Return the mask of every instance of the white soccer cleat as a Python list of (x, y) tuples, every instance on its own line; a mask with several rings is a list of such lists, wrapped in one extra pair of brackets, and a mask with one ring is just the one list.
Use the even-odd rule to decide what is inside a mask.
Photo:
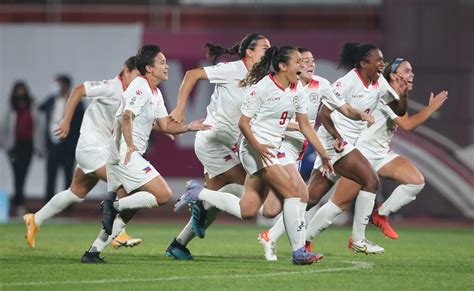
[(265, 259), (268, 261), (276, 261), (278, 260), (276, 254), (276, 242), (272, 241), (268, 236), (268, 230), (259, 234), (258, 238), (257, 238), (261, 245), (263, 246)]
[(349, 241), (348, 248), (354, 253), (376, 254), (378, 254), (384, 253), (384, 248), (364, 238), (356, 242), (353, 242), (351, 238)]

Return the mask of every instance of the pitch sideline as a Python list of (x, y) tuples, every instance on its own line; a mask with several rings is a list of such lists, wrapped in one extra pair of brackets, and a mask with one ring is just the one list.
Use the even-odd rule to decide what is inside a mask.
[(159, 278), (141, 279), (125, 278), (115, 279), (99, 280), (55, 281), (47, 281), (8, 283), (0, 283), (0, 288), (4, 287), (27, 286), (36, 286), (59, 285), (68, 285), (91, 284), (129, 283), (132, 282), (140, 283), (145, 282), (151, 282), (170, 281), (179, 280), (208, 279), (232, 279), (249, 278), (247, 279), (255, 278), (279, 276), (320, 273), (333, 272), (339, 272), (355, 270), (368, 269), (372, 268), (374, 264), (370, 262), (350, 261), (338, 261), (344, 263), (351, 264), (351, 266), (347, 267), (324, 269), (320, 269), (297, 271), (280, 272), (257, 274), (244, 274), (222, 275), (178, 276), (174, 276)]

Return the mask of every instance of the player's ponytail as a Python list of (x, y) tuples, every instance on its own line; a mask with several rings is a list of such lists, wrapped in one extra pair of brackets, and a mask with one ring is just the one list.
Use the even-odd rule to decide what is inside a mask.
[(255, 64), (244, 80), (241, 81), (239, 85), (242, 87), (249, 86), (258, 83), (263, 77), (269, 73), (271, 68), (273, 73), (278, 73), (280, 70), (279, 64), (281, 63), (288, 64), (290, 59), (290, 53), (298, 50), (292, 46), (284, 46), (279, 48), (277, 47), (271, 47), (268, 49), (260, 62)]
[(208, 51), (207, 54), (208, 59), (214, 64), (216, 64), (219, 57), (223, 55), (224, 54), (234, 55), (238, 54), (239, 50), (239, 45), (237, 44), (235, 45), (231, 48), (227, 49), (217, 45), (209, 43), (206, 43), (205, 47), (206, 47)]
[(339, 67), (342, 68), (351, 69), (360, 67), (360, 62), (366, 58), (370, 50), (378, 48), (375, 45), (371, 44), (347, 43), (345, 43), (342, 50), (340, 57), (339, 63)]

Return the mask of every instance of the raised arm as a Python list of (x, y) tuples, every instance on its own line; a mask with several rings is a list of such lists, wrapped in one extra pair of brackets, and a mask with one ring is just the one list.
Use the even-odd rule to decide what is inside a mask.
[(73, 89), (67, 101), (65, 109), (63, 118), (60, 123), (57, 129), (54, 130), (55, 135), (60, 139), (63, 139), (67, 137), (70, 129), (70, 124), (74, 114), (76, 108), (81, 100), (82, 97), (86, 96), (86, 92), (84, 84), (80, 84)]
[(183, 123), (185, 120), (185, 111), (188, 97), (195, 85), (198, 80), (208, 80), (208, 77), (204, 69), (205, 68), (198, 68), (187, 71), (185, 75), (179, 90), (177, 103), (176, 108), (172, 111), (170, 115), (171, 119), (179, 123)]
[(424, 123), (427, 119), (431, 117), (431, 115), (441, 107), (448, 97), (448, 91), (442, 91), (435, 96), (431, 93), (429, 102), (428, 106), (427, 106), (415, 114), (411, 116), (408, 115), (408, 113), (401, 117), (399, 117), (394, 120), (397, 125), (403, 130), (408, 131), (412, 131), (420, 125)]

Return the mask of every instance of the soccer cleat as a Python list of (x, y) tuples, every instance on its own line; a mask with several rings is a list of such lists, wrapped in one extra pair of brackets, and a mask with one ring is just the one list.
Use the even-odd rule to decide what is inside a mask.
[(379, 228), (385, 236), (389, 238), (394, 240), (398, 239), (398, 235), (396, 231), (391, 227), (388, 221), (388, 216), (383, 216), (378, 213), (378, 209), (377, 209), (372, 213), (371, 220), (372, 224)]
[(257, 238), (259, 242), (263, 247), (265, 259), (268, 261), (277, 261), (278, 259), (276, 253), (276, 249), (277, 243), (271, 240), (268, 236), (268, 230), (259, 234)]
[(140, 244), (142, 241), (142, 239), (134, 238), (133, 238), (126, 233), (125, 230), (121, 230), (123, 231), (111, 242), (112, 247), (116, 249), (120, 248), (121, 247), (133, 247)]
[(353, 252), (354, 253), (377, 254), (384, 253), (384, 248), (383, 248), (376, 244), (371, 242), (364, 238), (354, 243), (352, 239), (349, 240), (348, 245), (349, 250)]
[(174, 212), (177, 213), (181, 211), (184, 207), (192, 203), (196, 203), (198, 200), (198, 196), (201, 191), (203, 188), (199, 183), (194, 180), (191, 180), (186, 183), (186, 189), (184, 194), (179, 198), (174, 207)]
[(101, 222), (103, 226), (104, 230), (108, 235), (112, 234), (113, 223), (118, 213), (118, 211), (114, 208), (112, 200), (105, 200), (100, 203), (100, 208), (102, 211), (102, 218)]
[(82, 257), (81, 259), (81, 263), (88, 264), (99, 264), (106, 263), (103, 258), (100, 257), (100, 252), (92, 252), (86, 251)]
[(205, 224), (207, 217), (207, 211), (204, 207), (202, 201), (198, 201), (195, 203), (191, 203), (190, 210), (191, 210), (192, 218), (192, 229), (195, 234), (200, 238), (204, 238), (205, 236)]
[(297, 250), (292, 252), (292, 263), (296, 265), (310, 265), (318, 261), (318, 256), (315, 254), (311, 252), (306, 251), (305, 247), (301, 247), (301, 248)]
[(31, 248), (35, 248), (35, 239), (38, 229), (34, 219), (34, 214), (30, 213), (23, 216), (23, 219), (27, 228), (27, 233), (26, 237), (27, 243)]
[(314, 253), (317, 258), (315, 262), (316, 263), (324, 258), (324, 255), (319, 253), (315, 253), (313, 250), (313, 246), (312, 242), (308, 241), (307, 240), (304, 247), (307, 252), (309, 252)]
[(165, 255), (171, 258), (173, 258), (179, 260), (193, 260), (193, 257), (188, 248), (179, 243), (176, 239), (175, 237), (172, 242), (168, 247), (165, 252)]

